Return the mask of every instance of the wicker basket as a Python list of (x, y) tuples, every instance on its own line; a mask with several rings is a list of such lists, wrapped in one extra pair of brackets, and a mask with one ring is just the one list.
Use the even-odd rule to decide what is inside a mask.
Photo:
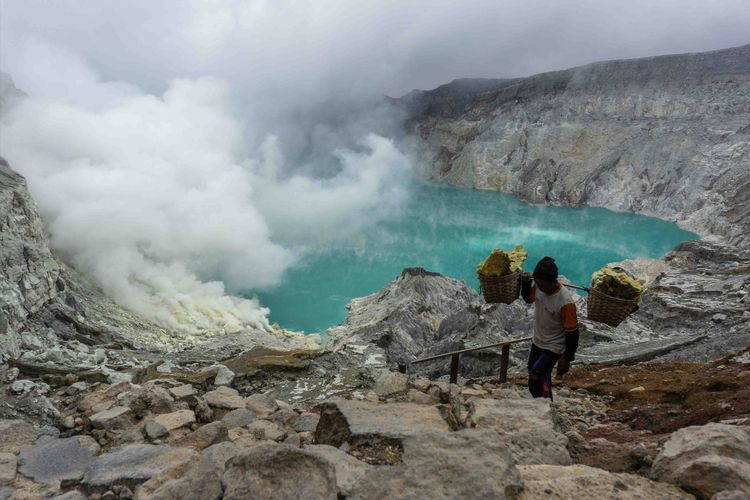
[(621, 299), (610, 296), (591, 288), (587, 300), (587, 311), (588, 319), (606, 324), (610, 326), (615, 327), (621, 323), (627, 316), (637, 308), (637, 302), (633, 300)]
[(508, 275), (499, 277), (495, 276), (490, 277), (478, 275), (480, 283), (480, 289), (487, 303), (501, 303), (510, 304), (519, 297), (520, 289), (520, 272), (516, 272)]

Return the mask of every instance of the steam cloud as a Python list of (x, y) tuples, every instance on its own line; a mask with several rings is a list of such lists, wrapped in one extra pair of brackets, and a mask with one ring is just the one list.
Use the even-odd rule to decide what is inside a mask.
[[(268, 328), (267, 311), (256, 301), (229, 295), (224, 287), (260, 289), (278, 284), (285, 270), (303, 255), (307, 245), (334, 244), (348, 226), (372, 219), (363, 212), (385, 198), (392, 202), (398, 198), (398, 189), (388, 183), (408, 169), (408, 162), (389, 140), (372, 134), (363, 137), (359, 151), (336, 150), (341, 166), (337, 174), (325, 179), (283, 175), (284, 161), (279, 141), (269, 134), (255, 157), (245, 157), (242, 126), (231, 114), (228, 85), (211, 78), (173, 80), (162, 96), (148, 95), (129, 85), (102, 83), (82, 60), (53, 48), (34, 46), (32, 53), (47, 64), (68, 68), (66, 85), (87, 89), (92, 95), (88, 110), (74, 99), (25, 98), (6, 113), (0, 129), (3, 155), (26, 176), (50, 230), (52, 246), (80, 271), (94, 277), (116, 301), (166, 326), (192, 333), (208, 330), (234, 331), (248, 326)], [(288, 245), (272, 242), (272, 231)]]

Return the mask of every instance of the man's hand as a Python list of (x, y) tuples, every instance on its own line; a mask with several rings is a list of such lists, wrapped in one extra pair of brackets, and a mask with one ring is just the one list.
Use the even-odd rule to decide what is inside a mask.
[(521, 276), (521, 281), (525, 282), (529, 282), (532, 281), (533, 277), (532, 273), (528, 272), (522, 272), (520, 278)]
[(557, 377), (559, 378), (566, 374), (570, 369), (570, 362), (566, 359), (563, 357), (561, 357), (558, 362), (557, 365)]

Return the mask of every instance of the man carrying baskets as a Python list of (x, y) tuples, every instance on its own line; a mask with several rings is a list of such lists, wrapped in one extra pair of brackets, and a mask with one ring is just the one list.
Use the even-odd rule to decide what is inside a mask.
[[(569, 371), (570, 362), (574, 360), (579, 340), (579, 331), (574, 294), (558, 282), (558, 269), (553, 258), (545, 257), (536, 264), (533, 274), (526, 272), (521, 275), (521, 294), (525, 302), (535, 304), (535, 324), (528, 364), (529, 380), (529, 389), (533, 397), (548, 397), (552, 400), (552, 371), (556, 362), (558, 377)], [(531, 285), (532, 277), (535, 283)]]

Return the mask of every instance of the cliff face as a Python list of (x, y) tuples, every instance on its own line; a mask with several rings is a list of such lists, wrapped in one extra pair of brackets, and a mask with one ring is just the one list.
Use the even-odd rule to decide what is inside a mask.
[(514, 80), (482, 81), (473, 86), (463, 79), (431, 91), (411, 93), (394, 102), (407, 111), (406, 131), (425, 159), (424, 173), (430, 178), (460, 186), (512, 192), (534, 203), (599, 206), (637, 212), (675, 221), (703, 236), (716, 235), (735, 244), (750, 242), (750, 145), (750, 45), (712, 52), (597, 63), (577, 68)]

